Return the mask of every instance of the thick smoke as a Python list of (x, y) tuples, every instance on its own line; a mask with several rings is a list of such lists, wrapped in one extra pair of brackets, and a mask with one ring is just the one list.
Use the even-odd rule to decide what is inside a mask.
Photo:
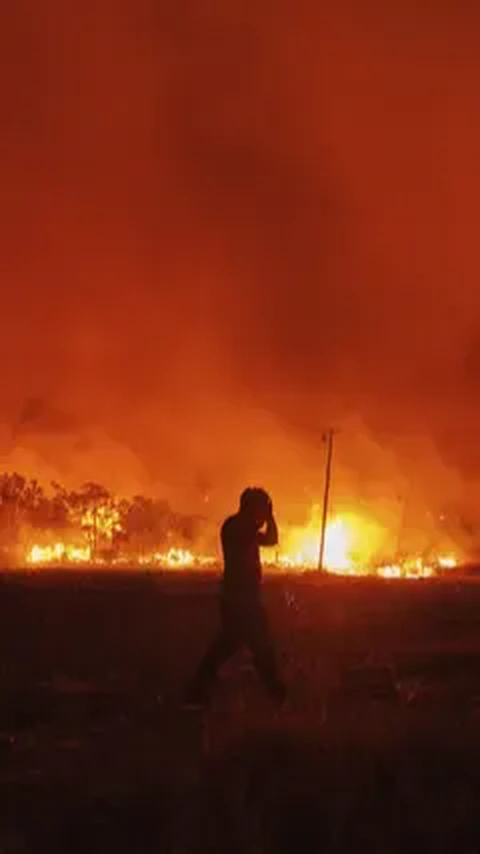
[(1, 354), (4, 366), (1, 395), (3, 462), (74, 480), (96, 477), (121, 490), (162, 491), (192, 509), (209, 499), (212, 515), (221, 514), (243, 483), (254, 479), (271, 486), (287, 517), (320, 494), (323, 462), (322, 429), (331, 422), (343, 429), (337, 443), (336, 498), (395, 504), (397, 494), (413, 491), (421, 507), (452, 502), (474, 505), (480, 468), (478, 390), (480, 378), (478, 207), (478, 17), (473, 4), (390, 2), (318, 4), (311, 2), (268, 4), (262, 0), (158, 2), (139, 0), (75, 2), (18, 0), (3, 11), (0, 37), (3, 67), (1, 157), (2, 210), (1, 269), (3, 284)]

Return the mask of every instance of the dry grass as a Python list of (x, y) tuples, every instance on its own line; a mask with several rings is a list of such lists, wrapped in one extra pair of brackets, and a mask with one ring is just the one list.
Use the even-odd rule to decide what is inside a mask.
[(0, 852), (164, 852), (358, 852), (475, 852), (480, 838), (480, 822), (477, 817), (480, 673), (478, 622), (480, 591), (478, 585), (354, 583), (280, 580), (268, 586), (266, 596), (290, 689), (290, 701), (280, 714), (271, 709), (251, 670), (234, 665), (219, 683), (214, 705), (206, 717), (184, 713), (176, 700), (214, 627), (215, 607), (212, 583), (195, 579), (125, 578), (30, 581), (9, 579), (0, 590), (1, 689), (0, 722)]

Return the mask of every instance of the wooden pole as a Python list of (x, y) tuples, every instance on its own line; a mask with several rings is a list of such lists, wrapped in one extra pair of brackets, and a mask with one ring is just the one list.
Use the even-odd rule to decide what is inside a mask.
[(333, 440), (334, 432), (331, 428), (323, 438), (327, 445), (324, 494), (323, 503), (320, 544), (319, 561), (319, 572), (325, 572), (324, 560), (325, 554), (326, 532), (328, 517), (329, 502), (331, 481), (332, 460), (333, 454)]

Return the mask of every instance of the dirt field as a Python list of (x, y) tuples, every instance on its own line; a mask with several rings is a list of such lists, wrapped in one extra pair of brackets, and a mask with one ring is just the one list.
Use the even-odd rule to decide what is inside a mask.
[(480, 787), (480, 585), (475, 582), (389, 582), (339, 579), (283, 578), (268, 581), (264, 592), (291, 698), (280, 714), (270, 707), (246, 661), (234, 662), (221, 677), (212, 710), (205, 717), (180, 710), (178, 699), (216, 625), (216, 580), (189, 576), (44, 574), (3, 576), (0, 581), (0, 854), (8, 852), (118, 852), (354, 852), (480, 852), (480, 821), (477, 798)]

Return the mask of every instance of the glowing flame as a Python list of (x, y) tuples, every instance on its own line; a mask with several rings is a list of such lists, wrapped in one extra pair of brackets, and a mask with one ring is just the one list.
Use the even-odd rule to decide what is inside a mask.
[(355, 550), (355, 544), (356, 532), (353, 527), (349, 527), (348, 523), (345, 519), (337, 518), (330, 523), (326, 528), (324, 566), (332, 571), (345, 571), (351, 569), (353, 564), (353, 557)]
[(458, 564), (457, 560), (454, 556), (450, 555), (443, 556), (439, 556), (437, 560), (438, 562), (438, 566), (443, 569), (450, 569), (455, 568)]
[(402, 567), (399, 565), (385, 565), (387, 566), (380, 567), (378, 571), (378, 576), (388, 579), (397, 579), (402, 577)]
[[(377, 522), (354, 513), (337, 515), (327, 524), (325, 541), (324, 566), (330, 573), (341, 574), (376, 575), (385, 579), (410, 579), (427, 578), (457, 566), (458, 562), (453, 554), (432, 555), (429, 559), (416, 555), (397, 560), (380, 562), (379, 558), (388, 543), (388, 533)], [(282, 548), (275, 554), (266, 555), (265, 567), (278, 567), (288, 570), (317, 568), (319, 561), (320, 537), (320, 508), (314, 507), (308, 524), (303, 527), (291, 527), (281, 532)], [(207, 568), (217, 564), (217, 558), (181, 548), (171, 548), (165, 551), (155, 551), (132, 560), (128, 555), (113, 556), (107, 561), (113, 566), (150, 566), (174, 570)], [(88, 545), (83, 547), (58, 542), (51, 545), (33, 545), (25, 556), (28, 564), (40, 566), (66, 564), (89, 564), (93, 562), (92, 548)], [(95, 523), (104, 535), (111, 536), (114, 531), (120, 530), (118, 518), (110, 510), (104, 514), (99, 514)], [(87, 516), (84, 521), (84, 530), (94, 522), (93, 517)], [(100, 563), (106, 563), (105, 557)]]
[(100, 505), (98, 508), (89, 508), (83, 513), (81, 521), (81, 528), (86, 531), (91, 531), (95, 530), (98, 536), (110, 541), (114, 534), (122, 530), (120, 513), (115, 506)]
[(215, 563), (215, 558), (207, 556), (196, 554), (188, 550), (176, 548), (172, 548), (165, 552), (157, 552), (144, 556), (140, 559), (140, 563), (144, 565), (149, 565), (154, 564), (168, 568), (191, 568), (210, 565)]
[(60, 563), (81, 563), (90, 561), (90, 549), (61, 543), (56, 543), (48, 546), (34, 545), (27, 554), (27, 563), (30, 564), (44, 565)]
[[(177, 548), (172, 548), (165, 552), (156, 551), (143, 556), (136, 561), (132, 561), (125, 557), (111, 560), (114, 565), (118, 563), (137, 564), (144, 566), (154, 565), (171, 569), (180, 568), (184, 569), (209, 566), (216, 562), (215, 558), (196, 554), (188, 550)], [(87, 564), (92, 563), (91, 548), (74, 546), (61, 543), (46, 546), (35, 545), (29, 550), (26, 556), (27, 563), (31, 565), (47, 565), (58, 564), (63, 562), (68, 563)], [(105, 563), (105, 560), (99, 562)]]
[[(358, 571), (367, 566), (382, 545), (386, 534), (380, 526), (355, 514), (351, 513), (335, 517), (327, 524), (325, 536), (324, 567), (331, 572), (342, 573)], [(308, 524), (304, 527), (287, 529), (282, 535), (283, 546), (277, 562), (286, 567), (316, 568), (319, 562), (320, 540), (320, 507), (314, 507)]]

